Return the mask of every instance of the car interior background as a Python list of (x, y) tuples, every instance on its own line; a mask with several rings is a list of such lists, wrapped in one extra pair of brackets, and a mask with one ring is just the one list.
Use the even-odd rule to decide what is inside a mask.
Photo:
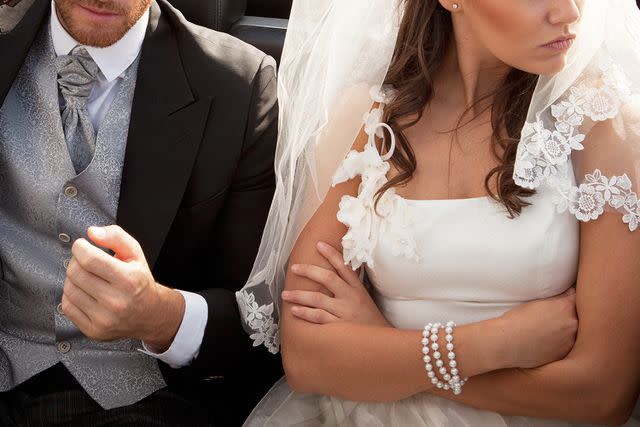
[(170, 2), (184, 14), (186, 18), (192, 22), (215, 30), (229, 33), (271, 55), (279, 62), (281, 55), (286, 32), (289, 14), (293, 0), (170, 0)]

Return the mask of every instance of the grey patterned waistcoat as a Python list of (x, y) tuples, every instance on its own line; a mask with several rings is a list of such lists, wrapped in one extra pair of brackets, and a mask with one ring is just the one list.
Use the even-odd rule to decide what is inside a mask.
[(128, 69), (117, 94), (98, 131), (94, 158), (87, 168), (76, 176), (68, 151), (61, 122), (58, 91), (54, 61), (55, 55), (48, 25), (44, 25), (0, 110), (0, 257), (2, 264), (0, 288), (0, 391), (6, 391), (61, 361), (88, 393), (104, 408), (124, 406), (135, 402), (165, 386), (156, 360), (138, 351), (140, 341), (126, 340), (110, 343), (97, 343), (86, 338), (57, 308), (61, 299), (66, 271), (65, 265), (71, 257), (71, 247), (75, 239), (86, 236), (86, 228), (92, 225), (104, 226), (115, 223), (131, 108), (136, 79), (137, 61)]

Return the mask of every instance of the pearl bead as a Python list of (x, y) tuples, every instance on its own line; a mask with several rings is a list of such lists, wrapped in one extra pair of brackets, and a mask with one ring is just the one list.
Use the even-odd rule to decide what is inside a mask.
[(449, 352), (448, 355), (449, 359), (451, 359), (451, 360), (455, 359), (456, 356), (454, 352)]
[(436, 343), (432, 343), (431, 347), (434, 351), (439, 349), (439, 345)]
[(429, 341), (427, 338), (423, 338), (422, 340), (422, 344), (425, 345), (426, 345), (430, 342)]
[(453, 392), (455, 395), (459, 395), (461, 394), (461, 390), (459, 389), (454, 389)]
[(452, 351), (454, 349), (454, 345), (450, 342), (446, 345), (447, 350)]
[(438, 335), (436, 334), (430, 336), (431, 341), (436, 342), (438, 341)]
[(441, 375), (445, 375), (447, 373), (447, 369), (445, 367), (441, 367), (439, 370), (439, 372)]
[(451, 360), (449, 363), (450, 367), (454, 368), (457, 367), (457, 362), (455, 360)]
[(433, 366), (431, 364), (427, 364), (425, 368), (426, 368), (426, 370), (430, 372), (431, 371), (433, 370)]
[(430, 356), (426, 355), (423, 357), (423, 361), (426, 363), (430, 362), (431, 360)]
[(444, 366), (444, 364), (442, 360), (437, 360), (436, 362), (436, 366), (439, 368)]
[(450, 381), (451, 379), (451, 375), (447, 373), (444, 373), (446, 374), (442, 374), (444, 375), (443, 378), (446, 381)]
[(455, 375), (457, 376), (459, 372), (457, 368), (452, 368), (451, 371), (451, 375)]
[(453, 336), (449, 335), (446, 336), (446, 341), (448, 342), (452, 342), (453, 340)]
[(433, 385), (434, 383), (434, 385), (438, 383), (439, 382), (437, 378), (432, 378), (431, 381)]
[(452, 334), (453, 332), (453, 328), (451, 326), (447, 326), (445, 330), (446, 333), (448, 334)]
[(458, 375), (454, 375), (451, 380), (454, 382), (460, 382), (460, 377)]
[(436, 359), (440, 359), (441, 355), (440, 352), (436, 351), (433, 353), (433, 357)]
[(443, 390), (449, 390), (450, 386), (447, 384), (445, 384), (443, 388), (445, 389)]
[(445, 385), (441, 382), (438, 382), (436, 385), (438, 389), (442, 389), (444, 386)]
[(435, 372), (431, 371), (430, 370), (427, 374), (428, 377), (431, 378), (435, 378)]
[(423, 347), (422, 349), (422, 353), (426, 355), (429, 352), (428, 347)]

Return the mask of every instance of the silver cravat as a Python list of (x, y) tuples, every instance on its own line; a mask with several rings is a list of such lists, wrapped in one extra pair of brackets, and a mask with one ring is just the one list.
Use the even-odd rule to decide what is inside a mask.
[(55, 63), (58, 76), (58, 84), (60, 93), (65, 101), (61, 113), (62, 122), (69, 153), (76, 172), (81, 173), (90, 163), (95, 151), (95, 145), (96, 135), (87, 110), (88, 98), (96, 81), (99, 69), (85, 48), (81, 47), (76, 47), (71, 54), (57, 57)]

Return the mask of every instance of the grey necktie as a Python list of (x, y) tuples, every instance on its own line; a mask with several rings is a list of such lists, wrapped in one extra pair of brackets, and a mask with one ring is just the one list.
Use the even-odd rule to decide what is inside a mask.
[(99, 70), (97, 65), (90, 56), (84, 47), (76, 47), (70, 55), (56, 57), (56, 67), (58, 75), (58, 83), (61, 94), (64, 100), (64, 105), (61, 115), (65, 136), (70, 156), (76, 173), (82, 172), (90, 163), (95, 151), (95, 145), (96, 135), (87, 110), (88, 99), (97, 77)]

